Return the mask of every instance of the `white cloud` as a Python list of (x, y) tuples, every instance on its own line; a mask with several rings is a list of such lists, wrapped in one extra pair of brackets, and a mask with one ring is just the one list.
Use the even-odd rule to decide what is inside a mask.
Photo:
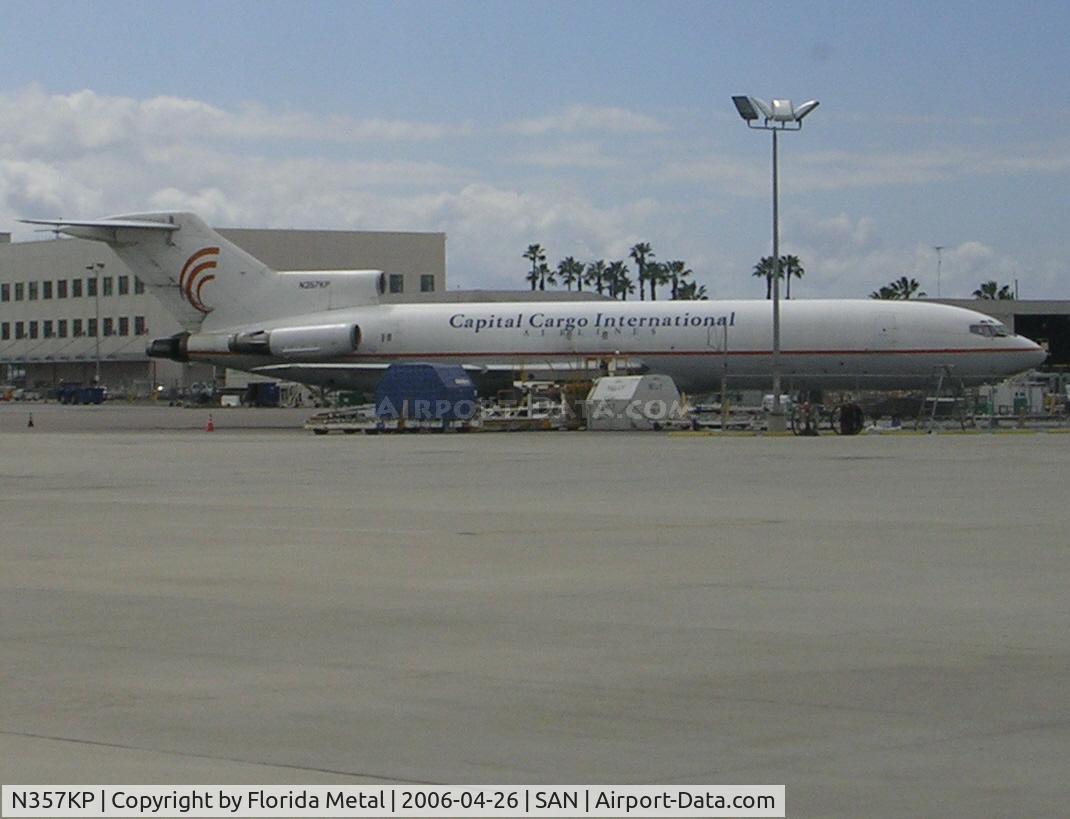
[(450, 281), (452, 285), (522, 288), (526, 264), (520, 256), (531, 242), (542, 242), (552, 260), (572, 255), (582, 259), (625, 258), (637, 224), (647, 221), (658, 206), (648, 199), (641, 199), (611, 207), (599, 207), (581, 195), (565, 195), (520, 192), (483, 184), (471, 184), (456, 192), (412, 200), (379, 202), (386, 217), (404, 226), (422, 225), (426, 229), (445, 230), (448, 234)]
[[(931, 183), (982, 176), (1007, 176), (1041, 173), (1062, 173), (1070, 170), (1070, 149), (1063, 146), (1034, 146), (1026, 155), (1005, 153), (994, 148), (983, 149), (948, 146), (939, 148), (911, 151), (853, 151), (841, 150), (797, 153), (791, 159), (790, 184), (794, 191), (842, 190), (905, 186), (920, 187)], [(750, 161), (744, 162), (721, 154), (667, 162), (658, 173), (658, 178), (671, 183), (691, 181), (713, 186), (720, 190), (746, 196), (769, 196), (769, 169)]]
[[(553, 257), (625, 258), (631, 243), (652, 238), (646, 229), (674, 215), (642, 192), (607, 204), (597, 202), (572, 178), (540, 178), (526, 184), (487, 184), (476, 170), (429, 161), (372, 158), (364, 147), (340, 159), (315, 148), (315, 141), (436, 138), (455, 126), (314, 116), (299, 112), (273, 112), (255, 105), (228, 111), (198, 100), (159, 96), (145, 100), (102, 96), (89, 91), (54, 96), (32, 87), (16, 94), (0, 94), (0, 144), (9, 158), (0, 163), (0, 218), (31, 216), (93, 216), (150, 209), (191, 209), (215, 225), (445, 231), (449, 235), (450, 280), (454, 285), (522, 287), (525, 264), (519, 253), (531, 242), (543, 242)], [(566, 169), (613, 166), (597, 140), (527, 148), (507, 164)], [(659, 130), (655, 121), (625, 111), (576, 106), (560, 117), (551, 117), (534, 130), (603, 128), (618, 132)], [(264, 144), (294, 138), (302, 143), (292, 148)], [(30, 229), (12, 226), (24, 239)]]
[(969, 298), (980, 282), (992, 279), (1009, 284), (1020, 264), (976, 239), (942, 249), (938, 289), (936, 251), (932, 247), (920, 244), (897, 244), (884, 238), (877, 220), (869, 216), (855, 217), (842, 213), (833, 217), (820, 217), (805, 212), (791, 213), (785, 234), (791, 237), (786, 250), (800, 257), (807, 272), (801, 284), (793, 284), (793, 292), (805, 296), (864, 297), (891, 281), (905, 275), (917, 279), (928, 296), (936, 297), (938, 293), (945, 297)]
[(8, 153), (31, 152), (38, 157), (66, 157), (76, 153), (123, 148), (146, 148), (202, 141), (275, 142), (279, 141), (336, 143), (424, 141), (472, 133), (471, 123), (436, 123), (379, 119), (358, 119), (337, 115), (320, 116), (298, 111), (272, 111), (252, 103), (230, 111), (196, 100), (162, 96), (139, 101), (131, 98), (102, 96), (89, 90), (63, 95), (50, 95), (35, 86), (16, 93), (0, 93), (0, 144)]
[(100, 207), (101, 198), (94, 188), (77, 179), (73, 179), (51, 164), (37, 160), (17, 160), (0, 160), (0, 205), (19, 215), (50, 213), (66, 214), (92, 211)]
[(555, 114), (537, 118), (519, 120), (505, 125), (506, 132), (527, 135), (543, 135), (553, 133), (574, 133), (584, 131), (592, 131), (615, 134), (636, 133), (654, 133), (668, 131), (668, 126), (651, 117), (616, 107), (601, 107), (585, 105), (573, 105)]
[(588, 142), (569, 143), (540, 150), (528, 151), (514, 156), (512, 161), (518, 164), (532, 165), (550, 169), (563, 168), (607, 169), (623, 167), (624, 163), (620, 160), (606, 155), (600, 142)]
[(744, 162), (721, 155), (711, 155), (692, 159), (677, 159), (667, 163), (654, 175), (657, 181), (670, 184), (681, 183), (699, 183), (739, 195), (769, 197), (770, 171), (752, 161)]

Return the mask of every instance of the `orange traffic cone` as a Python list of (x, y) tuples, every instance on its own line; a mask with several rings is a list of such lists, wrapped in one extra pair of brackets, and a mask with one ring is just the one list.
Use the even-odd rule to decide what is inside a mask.
[(34, 425), (33, 416), (30, 412), (27, 426), (28, 428), (32, 428), (36, 425)]
[(209, 414), (207, 423), (205, 429), (206, 432), (214, 432), (214, 426), (213, 419), (211, 414)]

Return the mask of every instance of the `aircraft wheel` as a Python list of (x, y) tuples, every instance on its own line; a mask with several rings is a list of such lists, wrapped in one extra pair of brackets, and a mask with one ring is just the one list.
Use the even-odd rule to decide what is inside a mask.
[(832, 412), (831, 421), (833, 430), (839, 435), (858, 435), (864, 427), (865, 421), (864, 411), (857, 403), (846, 403), (838, 405)]

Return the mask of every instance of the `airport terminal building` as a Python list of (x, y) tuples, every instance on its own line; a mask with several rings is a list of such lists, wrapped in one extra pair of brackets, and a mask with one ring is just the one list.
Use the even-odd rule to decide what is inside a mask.
[[(182, 329), (156, 298), (147, 293), (138, 277), (103, 243), (71, 238), (11, 243), (9, 234), (0, 232), (0, 384), (45, 391), (64, 383), (91, 384), (96, 378), (113, 392), (146, 395), (156, 386), (177, 387), (214, 380), (210, 365), (188, 364), (148, 358), (145, 349), (149, 340), (177, 333)], [(415, 301), (439, 298), (445, 289), (445, 233), (241, 229), (219, 229), (222, 235), (276, 270), (382, 269), (386, 274), (384, 301)]]

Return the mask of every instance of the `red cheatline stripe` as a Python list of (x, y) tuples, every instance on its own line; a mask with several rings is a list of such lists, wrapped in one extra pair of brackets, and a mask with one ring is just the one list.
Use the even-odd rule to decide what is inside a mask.
[[(356, 359), (459, 357), (468, 358), (496, 358), (509, 357), (525, 359), (534, 362), (548, 358), (652, 358), (670, 356), (705, 356), (723, 358), (725, 353), (713, 350), (705, 349), (688, 351), (672, 351), (556, 352), (489, 352), (477, 351), (393, 353), (388, 352), (351, 354), (343, 358)], [(961, 349), (866, 350), (827, 350), (781, 351), (782, 356), (795, 355), (845, 356), (866, 355), (920, 355), (998, 353), (1020, 353), (1029, 351), (1010, 348), (965, 348)], [(772, 356), (771, 351), (730, 351), (728, 356)], [(228, 352), (204, 353), (200, 355), (242, 355)]]
[[(550, 357), (576, 358), (580, 357), (601, 358), (684, 356), (707, 356), (724, 357), (724, 353), (714, 350), (704, 349), (687, 351), (649, 351), (551, 352), (492, 352), (472, 351), (448, 352), (392, 353), (388, 352), (351, 354), (352, 358), (399, 357), (441, 357), (445, 356), (492, 357), (515, 357), (536, 359)], [(966, 348), (958, 349), (865, 350), (803, 350), (781, 351), (781, 355), (820, 355), (824, 356), (851, 355), (919, 355), (997, 353), (1018, 353), (1026, 351), (1003, 348), (984, 349)], [(730, 350), (728, 356), (772, 356), (772, 351)]]

